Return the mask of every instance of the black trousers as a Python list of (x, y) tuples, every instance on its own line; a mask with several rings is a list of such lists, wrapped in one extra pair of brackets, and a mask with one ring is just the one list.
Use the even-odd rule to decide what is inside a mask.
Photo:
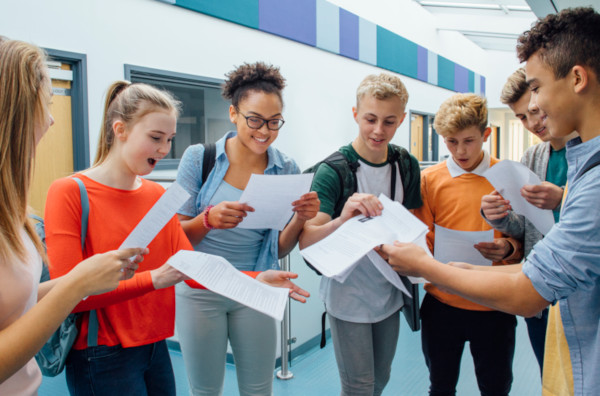
[(465, 342), (469, 341), (471, 353), (473, 358), (478, 386), (482, 396), (508, 395), (512, 384), (512, 365), (514, 354), (516, 320), (515, 316), (496, 311), (473, 311), (456, 308), (443, 303), (427, 293), (421, 307), (422, 333), (422, 347), (427, 365), (430, 372), (430, 396), (455, 395), (460, 369), (460, 364)]

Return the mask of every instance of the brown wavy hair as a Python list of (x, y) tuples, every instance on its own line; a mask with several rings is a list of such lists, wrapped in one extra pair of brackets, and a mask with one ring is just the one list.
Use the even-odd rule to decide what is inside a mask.
[(51, 95), (51, 85), (46, 66), (46, 54), (35, 45), (15, 40), (10, 40), (0, 36), (0, 202), (0, 258), (4, 261), (16, 259), (23, 261), (27, 258), (27, 253), (20, 234), (24, 228), (40, 254), (45, 259), (45, 250), (28, 216), (27, 198), (32, 177), (36, 142), (35, 132), (37, 126), (44, 125), (44, 121), (47, 116)]

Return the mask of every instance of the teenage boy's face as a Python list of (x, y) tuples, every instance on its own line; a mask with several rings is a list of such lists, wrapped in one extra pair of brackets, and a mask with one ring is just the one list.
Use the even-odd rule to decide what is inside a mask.
[(483, 153), (482, 146), (489, 136), (491, 132), (491, 128), (486, 128), (483, 134), (477, 126), (471, 126), (451, 136), (445, 137), (444, 141), (454, 160), (462, 169), (469, 172), (475, 169), (480, 163), (483, 158)]
[(538, 51), (527, 60), (526, 67), (526, 73), (531, 92), (531, 105), (536, 105), (546, 114), (542, 118), (542, 123), (546, 127), (553, 137), (563, 137), (568, 135), (575, 129), (573, 117), (576, 109), (573, 108), (573, 101), (571, 97), (572, 87), (569, 87), (569, 78), (556, 79), (555, 75), (550, 67), (544, 63)]
[(516, 102), (508, 105), (514, 113), (516, 117), (520, 119), (524, 127), (539, 138), (544, 142), (550, 140), (551, 136), (543, 123), (543, 118), (545, 117), (545, 113), (539, 109), (536, 103), (531, 102), (531, 91), (526, 91), (520, 99)]
[(398, 127), (400, 126), (406, 115), (404, 111), (405, 105), (398, 96), (383, 100), (380, 100), (370, 95), (365, 95), (360, 101), (358, 107), (353, 107), (353, 112), (354, 118), (359, 127), (359, 136), (356, 141), (359, 147), (359, 153), (368, 154), (372, 157), (378, 157), (387, 153), (387, 145), (393, 137)]

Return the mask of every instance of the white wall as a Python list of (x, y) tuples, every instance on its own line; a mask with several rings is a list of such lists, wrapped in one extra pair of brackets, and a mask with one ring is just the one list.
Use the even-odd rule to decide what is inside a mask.
[[(281, 131), (276, 146), (297, 160), (302, 169), (321, 159), (356, 136), (357, 130), (351, 114), (356, 87), (365, 75), (383, 71), (378, 68), (285, 39), (153, 0), (60, 0), (48, 1), (22, 0), (9, 2), (2, 0), (0, 15), (0, 34), (13, 38), (32, 42), (42, 47), (87, 54), (88, 92), (91, 156), (94, 156), (105, 91), (111, 81), (124, 78), (123, 64), (128, 64), (217, 78), (241, 63), (260, 60), (279, 65), (288, 82), (284, 95), (286, 125)], [(333, 2), (487, 77), (489, 91), (494, 91), (488, 67), (491, 60), (485, 52), (457, 33), (436, 31), (435, 18), (411, 1), (372, 0), (367, 3), (360, 0), (338, 0)], [(292, 256), (292, 269), (302, 273), (300, 283), (312, 293), (313, 297), (307, 305), (294, 304), (292, 308), (294, 332), (299, 344), (316, 335), (319, 330), (318, 314), (323, 310), (318, 297), (318, 278), (304, 266), (296, 252)], [(413, 79), (402, 77), (410, 94), (407, 110), (435, 113), (441, 102), (454, 93)], [(394, 142), (405, 146), (409, 145), (409, 122), (405, 122), (398, 131)], [(512, 71), (494, 70), (505, 77)]]

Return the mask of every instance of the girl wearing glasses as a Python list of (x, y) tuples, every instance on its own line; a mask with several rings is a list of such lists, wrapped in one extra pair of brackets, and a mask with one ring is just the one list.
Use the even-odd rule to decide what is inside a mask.
[[(224, 257), (241, 271), (262, 271), (278, 268), (278, 259), (289, 253), (295, 245), (305, 222), (315, 216), (320, 208), (316, 192), (306, 193), (293, 203), (295, 214), (283, 231), (268, 229), (240, 229), (236, 227), (253, 208), (238, 201), (252, 174), (293, 174), (301, 172), (295, 162), (271, 146), (284, 123), (282, 93), (285, 83), (278, 68), (259, 62), (252, 64), (245, 64), (228, 73), (223, 89), (223, 96), (231, 101), (229, 115), (237, 130), (228, 133), (216, 143), (216, 157), (214, 167), (203, 184), (201, 178), (205, 148), (200, 144), (188, 147), (181, 160), (177, 180), (193, 197), (180, 209), (179, 218), (184, 230), (196, 250)], [(276, 323), (272, 318), (207, 290), (197, 288), (197, 284), (190, 281), (176, 286), (176, 317), (178, 333), (192, 393), (196, 395), (218, 395), (222, 393), (228, 339), (231, 345), (235, 361), (240, 395), (270, 395), (272, 391), (273, 372), (276, 353)], [(292, 297), (304, 302), (302, 296), (292, 292)]]

